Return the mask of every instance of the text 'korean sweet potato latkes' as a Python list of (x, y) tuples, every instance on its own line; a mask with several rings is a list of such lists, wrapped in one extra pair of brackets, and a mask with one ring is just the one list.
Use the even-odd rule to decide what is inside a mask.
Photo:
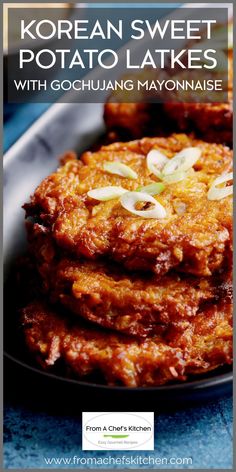
[[(56, 172), (44, 180), (39, 186), (32, 197), (30, 203), (25, 205), (27, 213), (40, 226), (42, 231), (47, 231), (58, 246), (75, 257), (82, 256), (89, 259), (96, 259), (103, 256), (120, 263), (129, 270), (151, 271), (161, 276), (171, 269), (198, 276), (209, 276), (223, 267), (232, 241), (231, 233), (232, 219), (232, 196), (222, 199), (212, 200), (208, 198), (208, 190), (216, 178), (232, 169), (232, 152), (225, 146), (206, 143), (184, 135), (173, 135), (168, 138), (148, 138), (128, 143), (119, 143), (102, 147), (98, 152), (86, 152), (79, 161), (73, 156)], [(147, 155), (151, 150), (156, 149), (169, 159), (182, 150), (192, 146), (200, 150), (201, 155), (193, 167), (185, 176), (183, 180), (172, 183), (165, 183), (162, 193), (154, 197), (165, 210), (165, 217), (153, 219), (145, 218), (132, 214), (122, 206), (118, 198), (102, 202), (88, 196), (89, 190), (109, 186), (118, 186), (129, 191), (136, 191), (138, 187), (156, 183), (158, 179), (147, 166)], [(106, 162), (126, 164), (137, 177), (131, 178), (108, 172), (103, 166)]]
[(165, 337), (158, 336), (140, 341), (128, 337), (104, 330), (100, 330), (73, 319), (67, 314), (59, 314), (42, 302), (34, 302), (24, 309), (22, 320), (25, 339), (29, 349), (34, 357), (44, 369), (52, 372), (59, 366), (67, 371), (67, 375), (77, 378), (84, 378), (93, 373), (100, 373), (108, 385), (122, 385), (131, 387), (161, 385), (169, 382), (186, 380), (191, 375), (205, 373), (224, 364), (230, 364), (232, 360), (232, 320), (231, 305), (212, 305), (188, 323), (183, 330), (172, 327)]

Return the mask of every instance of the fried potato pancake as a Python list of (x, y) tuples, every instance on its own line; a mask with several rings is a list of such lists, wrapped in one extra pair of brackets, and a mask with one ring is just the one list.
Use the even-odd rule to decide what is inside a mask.
[(123, 103), (107, 102), (104, 106), (104, 119), (108, 134), (108, 139), (110, 142), (119, 141), (125, 141), (133, 139), (139, 139), (145, 136), (161, 136), (165, 135), (165, 129), (170, 130), (170, 127), (167, 121), (164, 117), (163, 104), (139, 103)]
[(171, 102), (163, 104), (135, 103), (106, 103), (104, 110), (104, 118), (110, 141), (138, 139), (144, 136), (159, 136), (174, 130), (180, 132), (195, 132), (196, 136), (212, 143), (223, 143), (231, 147), (232, 145), (232, 138), (233, 112), (232, 99), (227, 103), (199, 103)]
[[(166, 120), (175, 127), (175, 130), (187, 132), (195, 131), (197, 135), (202, 137), (206, 141), (221, 143), (225, 143), (232, 147), (233, 127), (233, 51), (229, 49), (228, 58), (228, 62), (229, 66), (228, 71), (228, 101), (220, 103), (194, 103), (189, 101), (189, 103), (182, 103), (178, 98), (173, 102), (163, 104), (163, 112), (166, 116)], [(218, 74), (220, 79), (222, 78), (220, 74)]]
[(48, 234), (42, 231), (40, 225), (35, 224), (28, 228), (32, 264), (36, 271), (40, 274), (41, 280), (40, 286), (43, 293), (47, 295), (53, 303), (58, 303), (63, 305), (75, 314), (104, 327), (140, 337), (144, 337), (165, 332), (171, 324), (177, 325), (194, 316), (207, 304), (221, 301), (227, 299), (231, 301), (232, 292), (231, 275), (225, 271), (217, 276), (202, 278), (179, 275), (172, 272), (160, 278), (151, 274), (133, 274), (123, 271), (117, 264), (98, 261), (88, 261), (68, 259), (60, 253)]
[[(98, 152), (86, 152), (79, 161), (73, 154), (66, 157), (67, 162), (54, 173), (45, 179), (36, 190), (29, 204), (24, 205), (27, 215), (34, 218), (35, 223), (40, 224), (42, 231), (49, 231), (50, 235), (57, 245), (76, 257), (83, 256), (89, 259), (95, 259), (104, 256), (120, 263), (130, 270), (151, 271), (159, 275), (163, 275), (173, 268), (179, 271), (198, 276), (209, 276), (222, 267), (232, 241), (231, 231), (232, 225), (232, 198), (228, 197), (220, 200), (210, 201), (207, 197), (209, 187), (216, 177), (232, 169), (232, 152), (226, 147), (203, 142), (183, 134), (175, 134), (168, 138), (148, 138), (128, 143), (118, 143), (102, 147)], [(119, 198), (101, 203), (86, 195), (89, 190), (110, 185), (121, 186), (128, 190), (135, 190), (140, 186), (154, 183), (157, 179), (147, 168), (147, 154), (152, 149), (157, 149), (170, 158), (183, 149), (190, 146), (201, 147), (202, 154), (194, 168), (183, 181), (166, 185), (164, 191), (155, 198), (166, 208), (167, 216), (162, 219), (147, 219), (134, 215), (122, 207)], [(135, 180), (108, 173), (103, 168), (105, 161), (119, 161), (131, 167), (139, 175)]]
[(164, 109), (169, 122), (175, 124), (176, 122), (178, 131), (190, 132), (194, 130), (198, 136), (200, 136), (208, 142), (225, 143), (232, 147), (232, 136), (233, 114), (232, 99), (229, 103), (168, 103), (164, 105)]
[(176, 324), (195, 315), (204, 304), (213, 301), (222, 292), (225, 296), (225, 291), (220, 289), (225, 283), (218, 285), (210, 279), (204, 279), (194, 278), (182, 279), (175, 274), (165, 276), (158, 281), (153, 278), (131, 278), (126, 275), (120, 275), (113, 271), (105, 265), (93, 263), (85, 263), (80, 265), (64, 259), (58, 265), (54, 274), (49, 270), (48, 281), (53, 280), (50, 292), (52, 300), (60, 302), (74, 313), (102, 326), (129, 334), (143, 337), (160, 333), (167, 330), (170, 324)]
[(183, 381), (193, 374), (205, 373), (222, 365), (232, 363), (232, 320), (231, 305), (215, 306), (208, 308), (190, 321), (185, 323), (184, 329), (172, 327), (165, 337), (158, 336), (142, 340), (138, 340), (104, 330), (100, 330), (69, 317), (67, 313), (61, 315), (45, 304), (35, 301), (23, 310), (22, 323), (26, 343), (37, 363), (46, 370), (53, 372), (58, 366), (60, 372), (62, 367), (66, 369), (66, 374), (75, 378), (83, 378), (94, 373), (100, 373), (105, 382), (111, 385), (123, 385), (128, 387), (153, 386), (175, 381)]
[[(104, 118), (108, 133), (111, 141), (120, 140), (138, 139), (144, 136), (159, 136), (171, 131), (184, 132), (194, 132), (200, 138), (210, 142), (223, 143), (232, 147), (233, 123), (233, 56), (232, 51), (229, 51), (228, 90), (228, 101), (225, 103), (205, 103), (196, 101), (196, 97), (184, 103), (181, 97), (181, 92), (172, 98), (172, 100), (165, 103), (122, 103), (116, 102), (115, 95), (105, 104), (104, 111)], [(181, 79), (181, 75), (175, 78)], [(186, 71), (183, 75), (186, 78)], [(221, 73), (218, 78), (221, 79)]]

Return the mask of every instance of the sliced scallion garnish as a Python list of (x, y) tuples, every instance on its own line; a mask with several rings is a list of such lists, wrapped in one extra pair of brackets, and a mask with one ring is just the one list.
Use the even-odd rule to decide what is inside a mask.
[(220, 200), (229, 196), (233, 194), (233, 185), (221, 187), (219, 187), (219, 185), (224, 184), (232, 180), (233, 178), (233, 172), (229, 172), (231, 173), (224, 174), (216, 178), (214, 182), (212, 184), (208, 192), (207, 196), (209, 200)]
[(138, 176), (136, 172), (128, 166), (120, 162), (116, 161), (114, 162), (105, 162), (103, 168), (106, 172), (124, 177), (131, 179), (137, 179)]
[[(165, 208), (150, 195), (146, 193), (140, 192), (127, 192), (120, 198), (121, 205), (128, 211), (133, 214), (144, 218), (159, 219), (166, 217), (166, 212)], [(136, 210), (136, 203), (143, 203), (143, 202), (147, 203), (151, 203), (153, 208), (145, 210)]]
[(169, 184), (176, 183), (185, 179), (187, 175), (187, 173), (183, 171), (179, 171), (168, 175), (166, 175), (162, 177), (164, 182)]
[(147, 158), (147, 167), (150, 172), (159, 178), (162, 179), (162, 170), (164, 166), (168, 163), (169, 159), (163, 154), (157, 150), (153, 149), (148, 153)]
[(167, 162), (162, 171), (162, 175), (165, 176), (179, 172), (186, 171), (193, 167), (193, 166), (198, 160), (201, 155), (201, 149), (197, 147), (190, 147), (184, 149), (178, 153), (171, 159)]
[(118, 186), (106, 186), (108, 187), (103, 187), (91, 190), (87, 193), (88, 196), (94, 199), (101, 201), (107, 201), (118, 198), (122, 195), (128, 191), (123, 188)]
[(140, 187), (135, 191), (141, 192), (148, 193), (146, 194), (153, 195), (157, 195), (163, 192), (165, 188), (165, 186), (163, 183), (159, 182), (155, 183), (153, 183), (146, 186)]

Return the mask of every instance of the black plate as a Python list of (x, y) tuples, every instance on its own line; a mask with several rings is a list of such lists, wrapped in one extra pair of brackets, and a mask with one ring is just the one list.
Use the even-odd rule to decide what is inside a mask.
[[(90, 146), (103, 132), (103, 106), (99, 104), (56, 104), (51, 107), (10, 150), (4, 157), (4, 252), (5, 276), (7, 281), (12, 264), (18, 255), (22, 253), (26, 246), (26, 238), (24, 224), (24, 213), (20, 206), (27, 200), (37, 185), (42, 179), (56, 168), (59, 156), (67, 149), (74, 149), (79, 152)], [(90, 392), (104, 398), (111, 394), (120, 396), (124, 393), (126, 403), (131, 397), (150, 396), (168, 403), (184, 402), (195, 400), (209, 399), (216, 395), (220, 395), (231, 390), (232, 382), (232, 370), (227, 367), (185, 383), (158, 387), (142, 388), (113, 387), (64, 378), (44, 372), (30, 364), (25, 354), (18, 348), (11, 331), (8, 327), (15, 317), (8, 305), (11, 295), (7, 295), (5, 299), (7, 306), (4, 311), (5, 325), (7, 332), (5, 339), (5, 349), (8, 361), (17, 363), (19, 372), (27, 368), (29, 372), (29, 377), (33, 378), (33, 386), (37, 383), (35, 378), (40, 376), (52, 389), (52, 384), (59, 383), (61, 389), (63, 385), (68, 390), (83, 390), (86, 395)]]

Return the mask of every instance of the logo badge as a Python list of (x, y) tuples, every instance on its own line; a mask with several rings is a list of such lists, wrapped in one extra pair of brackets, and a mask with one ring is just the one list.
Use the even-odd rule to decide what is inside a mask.
[(149, 412), (82, 412), (82, 450), (154, 450), (154, 412)]

